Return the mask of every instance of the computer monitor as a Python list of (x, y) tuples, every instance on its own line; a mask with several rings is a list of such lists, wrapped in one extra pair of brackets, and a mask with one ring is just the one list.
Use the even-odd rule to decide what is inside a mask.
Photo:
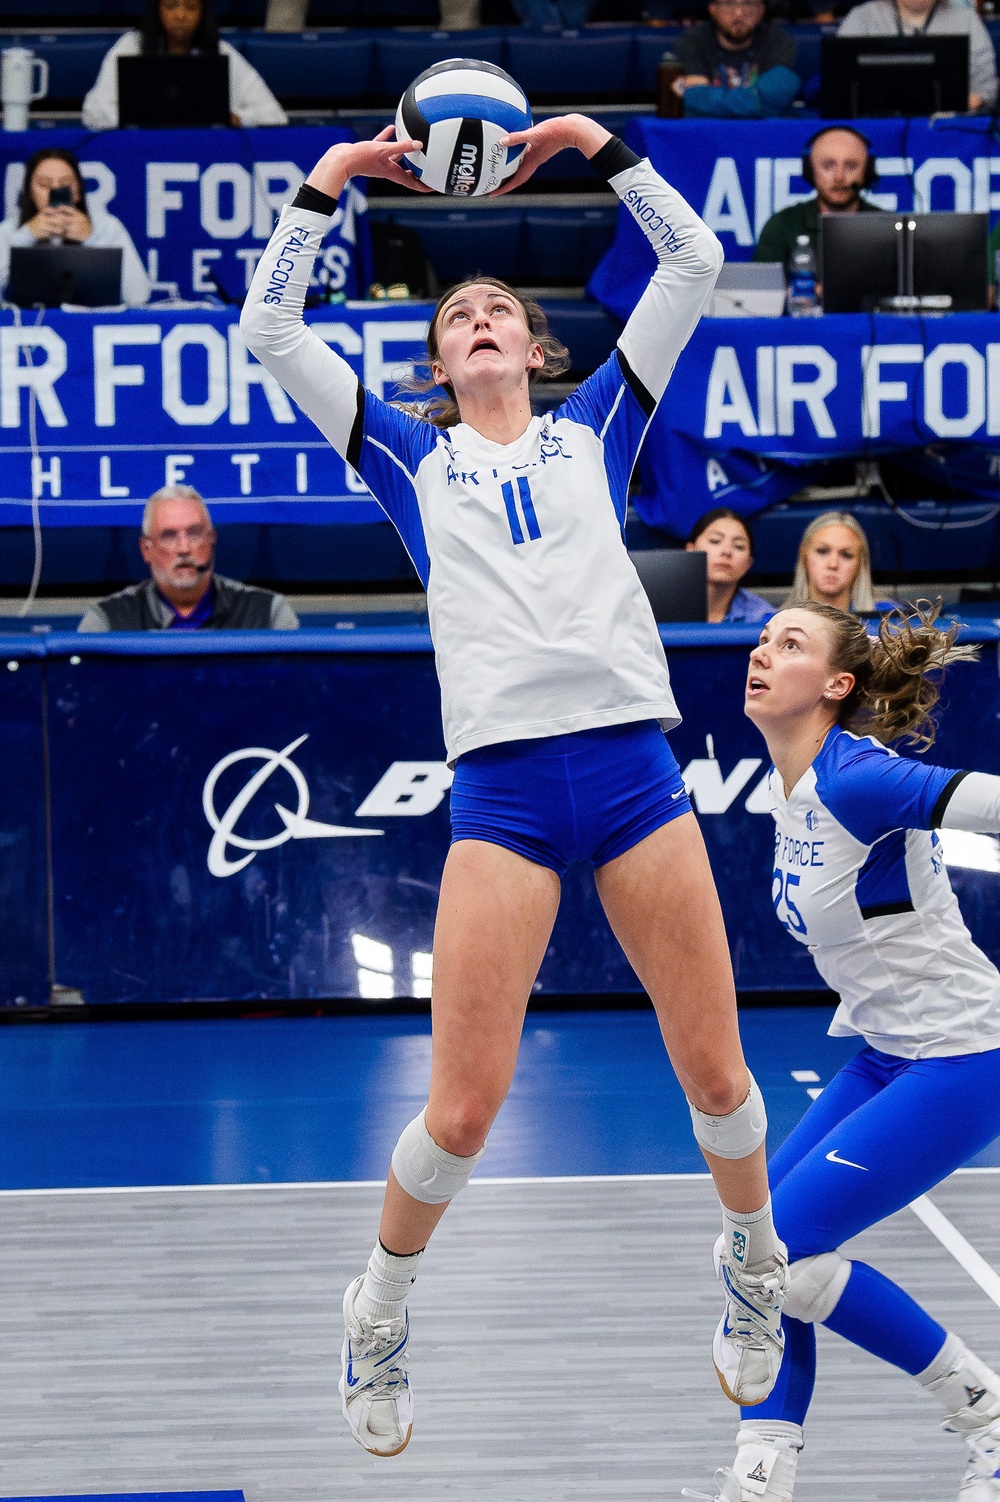
[(11, 247), (9, 279), (5, 295), (8, 301), (22, 307), (46, 306), (53, 307), (68, 303), (91, 307), (112, 306), (121, 303), (121, 249), (68, 245), (58, 246)]
[(678, 549), (652, 549), (632, 552), (629, 555), (650, 602), (656, 622), (703, 622), (707, 620), (707, 556), (703, 551)]
[(870, 312), (882, 305), (883, 310), (970, 311), (988, 308), (989, 278), (988, 255), (988, 215), (963, 213), (904, 214), (882, 212), (821, 215), (821, 263), (823, 312)]
[(820, 115), (825, 118), (848, 118), (890, 116), (919, 117), (947, 111), (964, 113), (968, 107), (969, 81), (969, 40), (967, 36), (925, 35), (906, 37), (822, 37), (821, 46)]
[(195, 55), (182, 57), (159, 56), (143, 57), (122, 57), (118, 60), (119, 126), (172, 127), (198, 127), (230, 124), (229, 85), (229, 58), (218, 55)]

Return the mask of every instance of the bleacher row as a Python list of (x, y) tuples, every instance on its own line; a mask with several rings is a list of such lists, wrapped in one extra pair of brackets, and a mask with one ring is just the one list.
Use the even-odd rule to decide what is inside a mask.
[[(600, 25), (567, 32), (504, 26), (457, 32), (421, 29), (362, 30), (342, 27), (288, 34), (269, 33), (237, 28), (224, 30), (225, 38), (244, 54), (284, 105), (327, 108), (394, 104), (414, 77), (444, 56), (472, 56), (503, 66), (519, 80), (533, 103), (596, 103), (651, 104), (655, 100), (657, 64), (679, 34), (676, 28)], [(50, 64), (49, 94), (42, 107), (74, 108), (93, 83), (102, 60), (121, 28), (51, 31), (7, 30), (0, 34), (0, 45), (24, 45)], [(791, 28), (797, 42), (799, 75), (806, 81), (818, 71), (821, 34), (836, 28), (801, 22)], [(994, 41), (1000, 41), (1000, 22), (993, 22)], [(314, 0), (315, 11), (324, 0)]]

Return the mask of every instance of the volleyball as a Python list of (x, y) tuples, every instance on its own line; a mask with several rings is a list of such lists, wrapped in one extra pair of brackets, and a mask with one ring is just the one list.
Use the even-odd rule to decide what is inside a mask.
[(524, 146), (505, 148), (498, 143), (507, 133), (527, 129), (533, 124), (526, 96), (516, 81), (499, 66), (471, 59), (450, 59), (439, 62), (419, 75), (402, 96), (396, 115), (396, 137), (421, 141), (422, 151), (402, 159), (420, 180), (435, 191), (455, 198), (490, 194), (514, 173)]

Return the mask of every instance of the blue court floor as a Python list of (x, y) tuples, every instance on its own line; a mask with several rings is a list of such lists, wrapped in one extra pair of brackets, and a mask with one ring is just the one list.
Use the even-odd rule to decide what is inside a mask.
[[(0, 1189), (382, 1180), (397, 1133), (425, 1102), (430, 1056), (430, 1021), (424, 1016), (343, 1017), (90, 1022), (0, 1027)], [(492, 1178), (705, 1172), (693, 1143), (686, 1103), (670, 1070), (651, 1010), (531, 1013), (512, 1092), (495, 1126), (479, 1176)], [(825, 1036), (830, 1013), (824, 1008), (746, 1010), (741, 1024), (747, 1058), (768, 1100), (772, 1150), (858, 1044)], [(974, 1161), (979, 1166), (1000, 1166), (1000, 1140)]]

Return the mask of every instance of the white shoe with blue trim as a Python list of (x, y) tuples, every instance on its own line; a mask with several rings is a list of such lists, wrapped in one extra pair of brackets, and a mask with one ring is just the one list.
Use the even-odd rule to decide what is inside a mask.
[(343, 1302), (345, 1333), (342, 1351), (342, 1372), (339, 1384), (343, 1413), (354, 1437), (371, 1455), (394, 1456), (405, 1448), (411, 1438), (413, 1417), (413, 1397), (406, 1369), (409, 1332), (408, 1316), (402, 1321), (377, 1325), (355, 1315), (354, 1302), (364, 1282), (363, 1274), (348, 1287)]
[(985, 1424), (974, 1425), (969, 1422), (974, 1416), (968, 1409), (959, 1414), (953, 1415), (943, 1424), (944, 1430), (961, 1434), (973, 1456), (960, 1485), (957, 1502), (1000, 1502), (1000, 1417), (995, 1417)]
[(713, 1359), (721, 1386), (730, 1400), (742, 1406), (754, 1406), (764, 1401), (772, 1390), (780, 1368), (784, 1345), (781, 1314), (789, 1283), (789, 1275), (786, 1248), (779, 1242), (780, 1254), (752, 1273), (741, 1267), (726, 1249), (724, 1236), (720, 1236), (713, 1250), (716, 1270), (726, 1294), (726, 1308), (713, 1339)]

